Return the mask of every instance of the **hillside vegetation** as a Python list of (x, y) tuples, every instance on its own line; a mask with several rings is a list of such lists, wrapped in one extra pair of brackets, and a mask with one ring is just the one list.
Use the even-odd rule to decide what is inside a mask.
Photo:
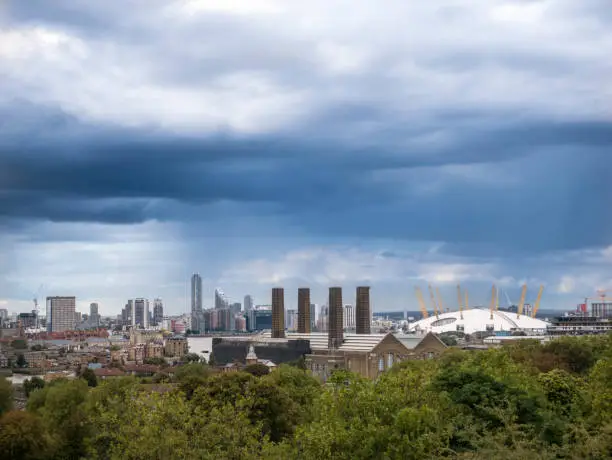
[(108, 380), (91, 387), (85, 379), (57, 381), (40, 388), (31, 388), (26, 412), (10, 409), (10, 388), (0, 381), (0, 453), (11, 459), (240, 459), (484, 459), (612, 459), (612, 336), (558, 339), (546, 345), (530, 342), (480, 352), (450, 350), (437, 360), (402, 362), (373, 382), (344, 371), (334, 373), (331, 383), (323, 386), (305, 371), (285, 365), (270, 374), (258, 376), (242, 372), (215, 374), (202, 363), (189, 364), (178, 374), (174, 383), (144, 385), (133, 377)]

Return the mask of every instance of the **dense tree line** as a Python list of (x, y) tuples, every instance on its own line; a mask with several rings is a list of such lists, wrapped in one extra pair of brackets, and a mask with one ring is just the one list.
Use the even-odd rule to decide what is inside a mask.
[(529, 341), (486, 351), (450, 350), (438, 360), (408, 361), (399, 364), (373, 382), (345, 371), (337, 371), (324, 386), (300, 368), (285, 365), (270, 373), (251, 367), (250, 372), (214, 373), (203, 363), (183, 365), (173, 378), (158, 378), (153, 388), (134, 378), (109, 379), (94, 386), (85, 378), (42, 385), (38, 381), (28, 387), (29, 397), (26, 411), (14, 411), (6, 401), (11, 389), (0, 381), (0, 452), (12, 459), (314, 459), (528, 459), (612, 459), (612, 336), (562, 338), (544, 345)]

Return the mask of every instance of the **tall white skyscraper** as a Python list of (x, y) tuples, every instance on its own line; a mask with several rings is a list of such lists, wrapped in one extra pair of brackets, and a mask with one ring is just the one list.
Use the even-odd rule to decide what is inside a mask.
[(205, 328), (204, 321), (203, 309), (202, 278), (198, 273), (192, 275), (191, 282), (191, 316), (190, 318), (191, 322), (190, 329), (200, 331)]
[(192, 314), (195, 312), (201, 312), (203, 308), (202, 295), (202, 279), (200, 275), (196, 273), (192, 275), (191, 280), (191, 310)]
[(298, 326), (298, 314), (297, 310), (293, 309), (288, 309), (290, 310), (286, 310), (285, 321), (285, 328), (290, 331), (296, 331)]
[(311, 302), (310, 307), (310, 323), (311, 331), (313, 331), (316, 329), (317, 309), (317, 305)]
[(343, 321), (344, 322), (343, 327), (346, 329), (354, 329), (356, 324), (355, 319), (355, 310), (354, 306), (349, 304), (345, 304), (344, 306), (344, 310)]
[(246, 295), (244, 298), (244, 309), (245, 311), (249, 311), (253, 309), (254, 304), (253, 297), (250, 295)]

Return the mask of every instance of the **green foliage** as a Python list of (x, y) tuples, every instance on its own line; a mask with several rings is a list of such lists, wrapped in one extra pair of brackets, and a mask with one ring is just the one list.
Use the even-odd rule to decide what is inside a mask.
[(27, 409), (33, 413), (41, 417), (43, 424), (54, 439), (55, 448), (67, 458), (79, 458), (85, 454), (85, 440), (90, 431), (90, 425), (85, 408), (88, 395), (88, 386), (86, 381), (82, 379), (57, 381), (40, 390), (33, 392), (28, 400)]
[(34, 391), (45, 387), (45, 381), (39, 377), (35, 376), (30, 379), (26, 379), (23, 384), (24, 387), (24, 391), (27, 397)]
[(206, 383), (211, 374), (210, 368), (207, 365), (199, 363), (191, 363), (179, 367), (175, 373), (175, 378), (181, 391), (185, 393), (187, 399), (191, 399), (192, 396), (196, 389)]
[(155, 383), (168, 383), (172, 381), (172, 379), (168, 373), (162, 372), (158, 372), (152, 376), (152, 382)]
[(168, 364), (164, 358), (158, 357), (151, 357), (143, 359), (143, 363), (145, 364), (161, 366), (165, 366)]
[(439, 338), (445, 345), (450, 346), (455, 346), (459, 343), (458, 342), (456, 337), (452, 335), (441, 335)]
[(4, 414), (0, 419), (0, 448), (3, 458), (15, 460), (43, 460), (50, 457), (51, 449), (51, 441), (47, 432), (40, 418), (30, 413), (22, 411), (12, 411)]
[(3, 377), (0, 377), (0, 416), (6, 412), (10, 411), (13, 407), (13, 387), (10, 381)]
[(403, 361), (373, 381), (337, 368), (325, 385), (295, 366), (283, 365), (269, 374), (256, 376), (248, 372), (214, 373), (208, 365), (193, 362), (177, 368), (174, 379), (161, 372), (150, 379), (155, 384), (143, 385), (133, 377), (104, 380), (89, 388), (85, 379), (56, 380), (39, 388), (34, 379), (27, 382), (29, 396), (26, 412), (11, 412), (1, 401), (12, 401), (12, 386), (0, 380), (0, 442), (1, 456), (19, 459), (190, 459), (292, 459), (314, 460), (405, 459), (553, 459), (612, 458), (612, 341), (610, 337), (566, 338), (543, 345), (529, 341), (481, 352), (449, 350), (438, 360)]
[(96, 387), (98, 383), (97, 377), (92, 369), (86, 368), (81, 374), (80, 378), (84, 379), (87, 383), (89, 387)]
[(42, 345), (41, 344), (37, 344), (30, 347), (31, 352), (32, 351), (42, 351), (44, 349)]
[(265, 364), (259, 363), (254, 363), (249, 365), (248, 365), (244, 368), (244, 372), (246, 372), (257, 377), (261, 377), (265, 375), (268, 375), (270, 372), (269, 368)]
[(28, 348), (27, 341), (28, 340), (22, 339), (15, 339), (10, 344), (13, 349), (25, 350)]
[(196, 363), (200, 362), (200, 356), (196, 353), (188, 353), (183, 357), (183, 361), (187, 363)]

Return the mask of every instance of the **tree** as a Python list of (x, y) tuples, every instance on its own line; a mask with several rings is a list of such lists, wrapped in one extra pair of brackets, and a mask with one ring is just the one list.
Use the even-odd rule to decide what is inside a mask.
[(200, 362), (200, 356), (196, 353), (188, 353), (183, 357), (183, 361), (189, 363), (196, 363)]
[(22, 411), (11, 411), (3, 415), (0, 419), (0, 451), (3, 457), (15, 460), (42, 460), (49, 457), (50, 445), (49, 437), (40, 418), (28, 412)]
[(450, 346), (456, 346), (458, 342), (456, 337), (451, 335), (441, 335), (439, 338), (445, 345)]
[(148, 364), (152, 365), (163, 366), (167, 365), (167, 363), (165, 359), (161, 357), (150, 357), (143, 360), (144, 364)]
[(244, 369), (244, 372), (246, 372), (257, 377), (261, 377), (265, 375), (268, 375), (270, 372), (269, 368), (265, 364), (259, 363), (248, 364)]
[(11, 342), (11, 347), (15, 349), (22, 349), (20, 350), (26, 349), (28, 348), (27, 341), (24, 339), (16, 339)]
[(5, 378), (0, 377), (0, 416), (6, 412), (12, 409), (13, 405), (13, 392), (14, 394), (12, 383)]
[(156, 372), (152, 377), (152, 382), (155, 383), (166, 383), (171, 382), (172, 379), (171, 379), (170, 375), (164, 372)]
[(213, 353), (211, 352), (208, 357), (207, 362), (208, 365), (211, 366), (215, 366), (216, 364)]
[(89, 387), (96, 387), (98, 383), (97, 378), (93, 370), (88, 368), (85, 368), (81, 374), (80, 378), (84, 379), (87, 383)]
[(22, 368), (26, 366), (27, 364), (27, 362), (23, 354), (20, 353), (17, 357), (16, 363), (17, 367)]
[(27, 397), (34, 391), (45, 387), (45, 381), (39, 377), (35, 376), (30, 379), (26, 379), (23, 384), (25, 393)]
[(41, 417), (45, 427), (52, 436), (58, 451), (62, 452), (63, 458), (81, 458), (86, 456), (86, 449), (85, 440), (90, 433), (91, 423), (87, 409), (87, 401), (89, 393), (87, 382), (82, 378), (70, 381), (66, 380), (52, 382), (43, 389), (33, 392), (27, 402), (27, 410)]
[(185, 393), (187, 399), (190, 399), (197, 388), (205, 384), (212, 373), (207, 365), (199, 363), (191, 363), (180, 366), (175, 373), (175, 378), (178, 384), (179, 389)]

